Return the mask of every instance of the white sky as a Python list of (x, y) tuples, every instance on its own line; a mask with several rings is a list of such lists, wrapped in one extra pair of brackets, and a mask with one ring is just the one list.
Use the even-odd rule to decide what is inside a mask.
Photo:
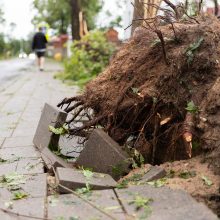
[[(34, 30), (34, 28), (31, 22), (31, 20), (33, 16), (32, 4), (32, 0), (0, 0), (1, 7), (3, 8), (4, 14), (4, 18), (6, 19), (6, 23), (4, 27), (4, 32), (8, 34), (10, 34), (14, 37), (19, 38), (26, 38), (28, 34)], [(12, 22), (15, 23), (16, 27), (12, 34), (11, 32), (9, 24)]]
[[(4, 16), (6, 20), (6, 23), (4, 27), (0, 27), (0, 31), (4, 31), (5, 33), (9, 34), (14, 37), (19, 38), (26, 38), (29, 33), (34, 31), (34, 28), (31, 22), (32, 17), (33, 19), (34, 12), (32, 8), (32, 4), (33, 0), (0, 0), (0, 6), (3, 10), (5, 14)], [(124, 16), (125, 14), (125, 7), (121, 8), (120, 9), (117, 5), (117, 1), (121, 3), (121, 5), (125, 5), (125, 2), (129, 1), (130, 2), (132, 0), (104, 0), (105, 4), (101, 13), (100, 14), (97, 19), (97, 23), (99, 27), (104, 26), (113, 19), (110, 17), (106, 16), (105, 12), (108, 10), (115, 16), (119, 15)], [(9, 24), (12, 22), (14, 22), (16, 25), (15, 31), (11, 32)], [(120, 36), (123, 37), (123, 29), (119, 29)], [(210, 0), (206, 0), (205, 2), (210, 2)]]

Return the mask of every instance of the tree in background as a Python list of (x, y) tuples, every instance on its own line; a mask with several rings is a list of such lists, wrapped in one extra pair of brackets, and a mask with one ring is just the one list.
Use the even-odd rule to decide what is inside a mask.
[(93, 29), (95, 26), (95, 17), (100, 10), (102, 5), (100, 0), (34, 0), (33, 5), (36, 10), (37, 10), (38, 14), (34, 17), (33, 22), (35, 25), (43, 21), (47, 22), (53, 29), (57, 30), (58, 33), (61, 34), (67, 33), (67, 29), (71, 23), (73, 39), (80, 39), (80, 33), (79, 35), (80, 29), (80, 21), (79, 16), (80, 10), (83, 14), (83, 16), (88, 26), (88, 29)]

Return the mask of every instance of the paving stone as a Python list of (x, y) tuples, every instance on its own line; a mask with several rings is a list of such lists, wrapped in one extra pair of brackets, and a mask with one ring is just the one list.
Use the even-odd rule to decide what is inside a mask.
[(24, 137), (16, 137), (6, 138), (4, 143), (2, 147), (2, 148), (6, 148), (21, 147), (29, 146), (33, 145), (33, 136), (26, 136)]
[(0, 148), (2, 146), (5, 139), (6, 138), (0, 138)]
[(49, 146), (50, 145), (54, 147), (55, 149), (58, 145), (59, 137), (60, 136), (52, 134), (49, 130), (49, 125), (56, 127), (59, 127), (63, 125), (66, 119), (67, 115), (66, 113), (57, 108), (53, 107), (46, 103), (43, 110), (35, 135), (33, 141), (34, 144), (41, 150), (44, 148)]
[(117, 179), (122, 175), (127, 172), (128, 172), (128, 168), (130, 164), (129, 161), (129, 157), (125, 151), (123, 151), (121, 147), (102, 130), (100, 129), (95, 129), (90, 136), (88, 141), (86, 142), (85, 147), (76, 162), (78, 166), (82, 166), (86, 168), (91, 168), (96, 172), (104, 173), (109, 174), (115, 178), (116, 179)]
[[(166, 187), (157, 188), (147, 185), (143, 185), (141, 186), (132, 186), (126, 189), (117, 189), (115, 190), (118, 197), (122, 203), (125, 209), (129, 215), (134, 216), (138, 219), (159, 220), (169, 220), (173, 219), (178, 220), (184, 220), (188, 219), (199, 220), (217, 220), (218, 218), (204, 204), (196, 202), (191, 196), (184, 191), (180, 190), (172, 190)], [(149, 204), (145, 209), (142, 207), (137, 210), (137, 206), (135, 202), (139, 199), (150, 199), (152, 200)]]
[[(22, 178), (23, 182), (19, 183), (15, 185), (17, 189), (10, 191), (7, 185), (0, 188), (0, 198), (6, 200), (8, 200), (13, 199), (15, 191), (23, 192), (29, 195), (27, 196), (32, 198), (41, 197), (46, 197), (47, 195), (47, 174), (38, 174), (36, 175), (23, 175)], [(13, 172), (8, 174), (17, 174)]]
[(162, 168), (158, 166), (152, 166), (150, 169), (141, 179), (145, 181), (146, 182), (156, 180), (162, 178), (166, 176), (166, 171)]
[[(92, 176), (88, 178), (84, 176), (82, 170), (79, 170), (67, 168), (60, 168), (58, 167), (56, 171), (57, 183), (58, 183), (70, 189), (75, 190), (79, 188), (87, 187), (86, 186), (87, 182), (88, 183), (90, 187), (94, 190), (113, 189), (112, 188), (116, 187), (117, 183), (110, 175), (106, 174), (97, 173), (93, 173), (93, 176)], [(59, 191), (62, 193), (70, 193), (61, 187), (59, 187)]]
[[(72, 194), (65, 194), (67, 195), (52, 196), (48, 197), (48, 219), (69, 219), (74, 217), (77, 219), (90, 220), (94, 219), (107, 220), (112, 219), (97, 210), (87, 203), (86, 203), (76, 196)], [(92, 191), (92, 193), (87, 199), (101, 209), (105, 211), (116, 219), (119, 220), (126, 220), (125, 216), (117, 199), (113, 191), (114, 190), (103, 190), (101, 191)]]
[(5, 129), (0, 129), (0, 138), (4, 138), (9, 137), (12, 135), (13, 131), (13, 129), (8, 128), (10, 129), (7, 128)]
[(49, 171), (53, 171), (53, 167), (55, 169), (58, 167), (72, 168), (73, 167), (73, 163), (69, 163), (65, 161), (61, 158), (56, 155), (52, 152), (47, 147), (43, 149), (41, 153), (41, 156), (46, 166)]
[(44, 173), (44, 168), (42, 159), (36, 158), (26, 158), (19, 160), (17, 165), (16, 172), (20, 174), (39, 174)]
[(17, 157), (18, 158), (36, 158), (40, 158), (40, 154), (39, 153), (36, 149), (35, 147), (31, 146), (25, 146), (27, 147), (22, 147), (6, 148), (0, 149), (0, 157), (6, 160), (9, 160)]
[(16, 160), (15, 162), (9, 163), (5, 163), (0, 165), (0, 176), (8, 174), (16, 171), (17, 163), (18, 163)]
[(16, 128), (13, 133), (12, 136), (13, 137), (22, 136), (20, 137), (25, 136), (23, 137), (28, 136), (34, 136), (35, 132), (35, 130), (27, 127), (28, 128)]
[[(0, 219), (5, 220), (24, 220), (28, 219), (29, 220), (34, 219), (33, 217), (44, 219), (45, 207), (45, 201), (44, 203), (45, 198), (25, 198), (27, 199), (22, 199), (14, 201), (13, 202), (12, 208), (8, 209), (10, 211), (18, 214), (19, 215), (26, 215), (31, 217), (25, 218), (27, 217), (13, 215), (5, 212), (0, 211)], [(6, 205), (5, 207), (5, 202), (9, 202), (9, 200), (4, 200), (0, 199), (0, 208), (5, 209), (7, 209)]]

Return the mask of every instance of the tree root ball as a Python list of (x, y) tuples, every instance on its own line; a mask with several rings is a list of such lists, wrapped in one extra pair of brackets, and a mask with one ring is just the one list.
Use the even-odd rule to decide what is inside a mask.
[[(73, 119), (69, 121), (69, 129), (70, 135), (80, 135), (85, 134), (98, 126), (103, 128), (111, 137), (121, 145), (125, 145), (130, 149), (135, 149), (141, 153), (147, 163), (159, 164), (171, 160), (185, 159), (203, 152), (209, 152), (219, 149), (220, 139), (220, 71), (219, 65), (220, 59), (220, 23), (215, 17), (199, 17), (197, 21), (191, 20), (174, 23), (175, 35), (170, 25), (159, 26), (165, 43), (164, 49), (156, 34), (145, 28), (138, 28), (133, 38), (124, 44), (105, 71), (87, 85), (84, 92), (81, 96), (63, 100), (58, 106), (65, 106), (65, 111), (73, 113)], [(72, 123), (80, 118), (85, 121), (81, 127), (74, 127)], [(167, 62), (165, 62), (162, 48), (166, 51)]]

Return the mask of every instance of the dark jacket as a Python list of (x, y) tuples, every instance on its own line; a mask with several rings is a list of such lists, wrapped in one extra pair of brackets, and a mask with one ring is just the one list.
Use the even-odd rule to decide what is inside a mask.
[(45, 36), (42, 32), (39, 32), (35, 34), (33, 38), (32, 46), (32, 50), (46, 49), (47, 40)]

